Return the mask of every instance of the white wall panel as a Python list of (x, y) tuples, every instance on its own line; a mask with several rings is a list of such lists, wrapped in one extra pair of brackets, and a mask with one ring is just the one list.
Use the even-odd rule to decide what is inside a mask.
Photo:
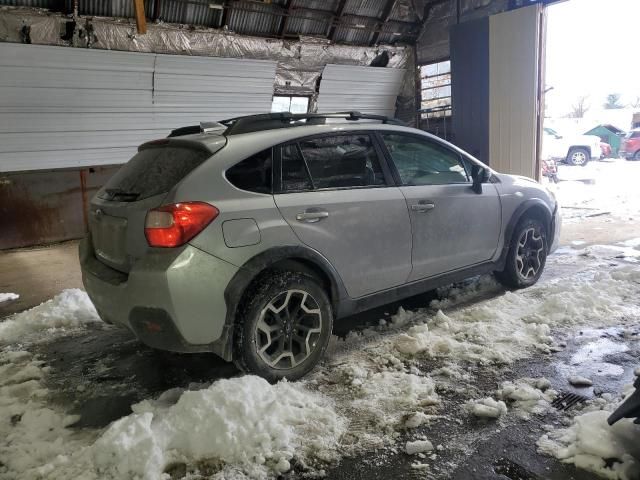
[(323, 113), (328, 112), (356, 110), (365, 113), (393, 116), (395, 111), (395, 102), (400, 89), (405, 70), (401, 69), (339, 65), (329, 64), (325, 67), (322, 76), (318, 100), (318, 111)]
[(276, 63), (270, 61), (163, 55), (43, 46), (0, 43), (0, 172), (114, 164), (126, 162), (135, 152), (138, 145), (152, 139), (166, 136), (172, 128), (247, 114), (269, 112), (271, 104)]
[(489, 115), (490, 133), (489, 146), (491, 167), (501, 172), (536, 178), (536, 149), (538, 122), (538, 92), (540, 16), (540, 6), (534, 5), (490, 17), (489, 45), (490, 97)]

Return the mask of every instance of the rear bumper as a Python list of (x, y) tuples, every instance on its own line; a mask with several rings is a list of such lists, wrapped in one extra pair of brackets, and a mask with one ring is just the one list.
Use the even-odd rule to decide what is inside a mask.
[(90, 239), (86, 238), (80, 244), (80, 260), (84, 287), (104, 322), (117, 324), (127, 327), (144, 343), (155, 348), (180, 352), (212, 351), (219, 354), (225, 350), (224, 329), (227, 311), (224, 295), (225, 288), (239, 268), (189, 245), (179, 248), (153, 251), (136, 261), (128, 275), (116, 271), (98, 261), (95, 257)]

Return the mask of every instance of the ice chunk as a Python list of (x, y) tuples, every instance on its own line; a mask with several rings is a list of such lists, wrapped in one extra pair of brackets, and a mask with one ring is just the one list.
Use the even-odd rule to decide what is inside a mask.
[(576, 375), (568, 378), (569, 383), (574, 386), (578, 386), (580, 387), (593, 385), (593, 382), (589, 379), (585, 377)]
[(416, 454), (421, 453), (429, 452), (433, 450), (433, 444), (428, 440), (419, 440), (415, 441), (409, 441), (406, 443), (405, 450), (407, 454), (412, 455)]

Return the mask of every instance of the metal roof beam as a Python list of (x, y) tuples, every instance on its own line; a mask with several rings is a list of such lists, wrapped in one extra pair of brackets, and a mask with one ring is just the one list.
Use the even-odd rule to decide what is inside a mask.
[[(342, 16), (347, 2), (347, 0), (340, 0), (337, 10), (334, 16), (334, 19), (337, 19), (338, 23)], [(333, 22), (327, 34), (327, 36), (330, 41), (334, 41), (337, 29), (337, 24)]]
[(370, 42), (370, 46), (374, 45), (378, 42), (380, 31), (383, 27), (388, 21), (390, 17), (394, 7), (398, 0), (387, 0), (382, 15), (378, 24), (378, 30), (373, 35)]
[(277, 36), (283, 38), (286, 32), (290, 17), (291, 17), (291, 9), (293, 0), (287, 0), (285, 6), (286, 12), (286, 16), (281, 17), (281, 21)]

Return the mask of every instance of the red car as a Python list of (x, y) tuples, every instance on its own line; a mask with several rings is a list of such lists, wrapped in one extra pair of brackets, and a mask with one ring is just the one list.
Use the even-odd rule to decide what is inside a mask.
[(637, 128), (627, 133), (623, 140), (619, 151), (620, 157), (625, 158), (628, 160), (640, 160), (640, 128)]

